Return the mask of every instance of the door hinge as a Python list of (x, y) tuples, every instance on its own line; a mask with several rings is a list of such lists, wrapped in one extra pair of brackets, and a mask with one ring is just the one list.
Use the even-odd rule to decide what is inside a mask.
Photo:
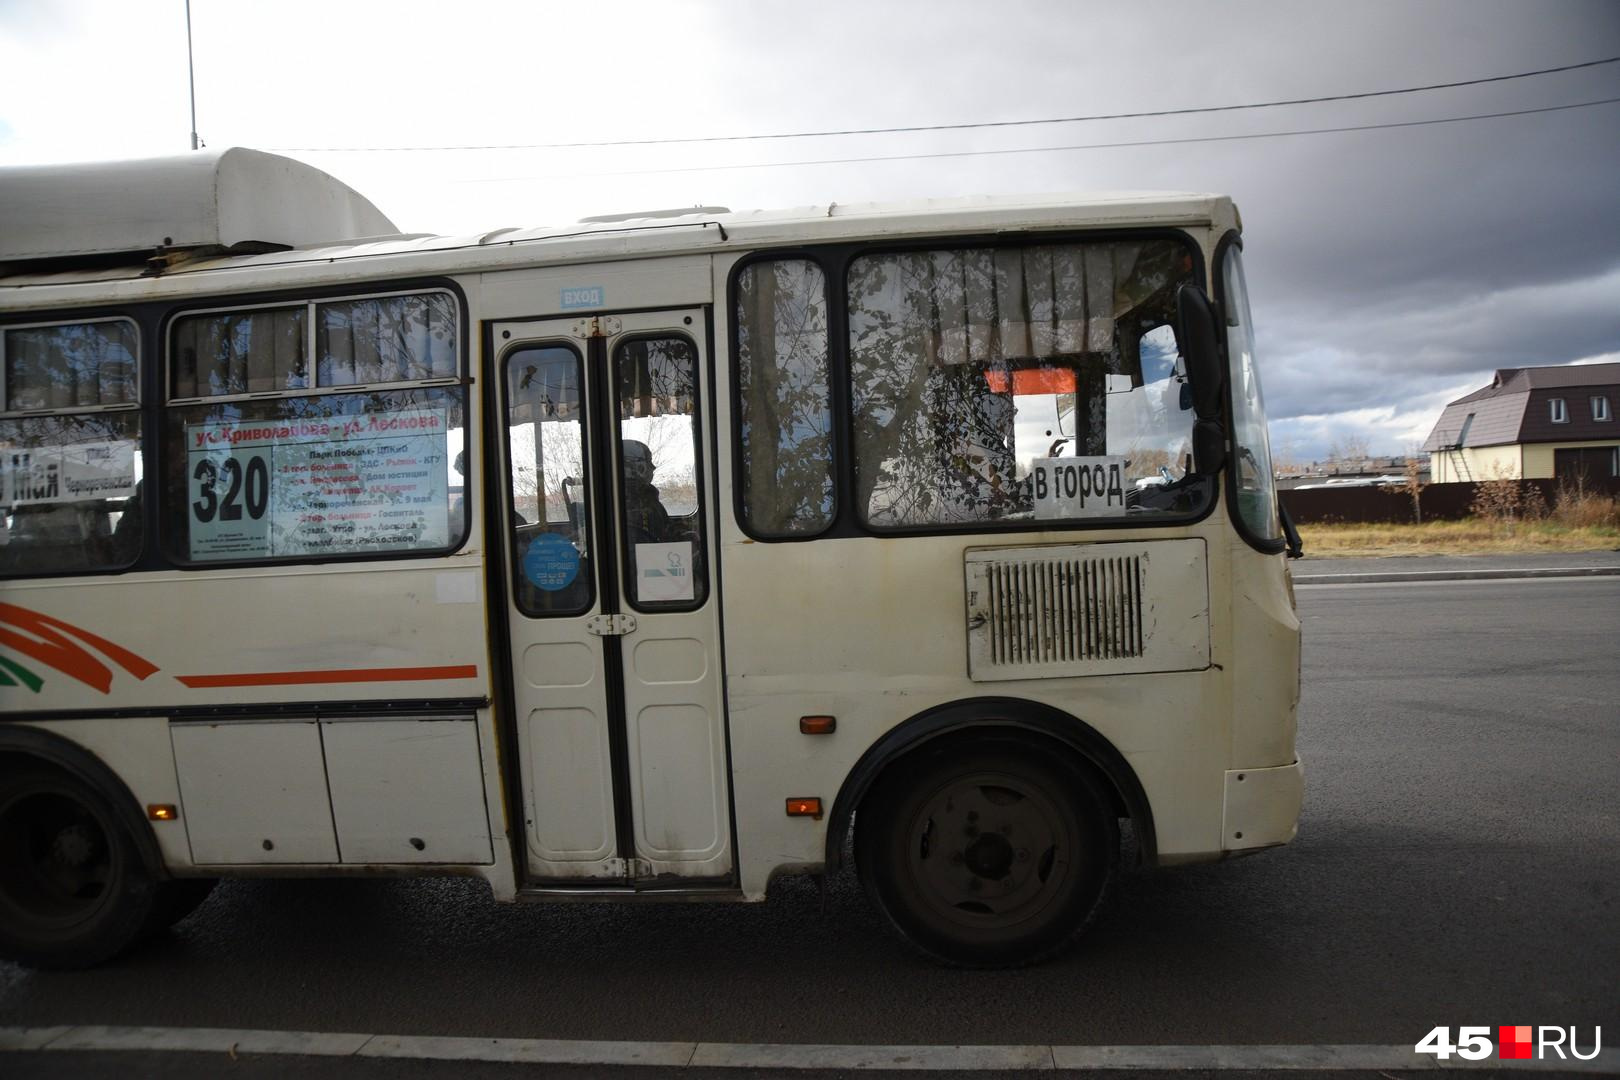
[(594, 316), (577, 320), (572, 327), (573, 336), (584, 339), (608, 337), (619, 333), (622, 327), (621, 319), (613, 316)]
[(613, 858), (606, 861), (606, 867), (610, 875), (635, 879), (652, 877), (652, 867), (649, 861), (639, 858), (622, 859), (618, 858)]
[(599, 615), (587, 619), (586, 626), (588, 633), (597, 636), (624, 636), (634, 632), (637, 626), (635, 616), (626, 614)]

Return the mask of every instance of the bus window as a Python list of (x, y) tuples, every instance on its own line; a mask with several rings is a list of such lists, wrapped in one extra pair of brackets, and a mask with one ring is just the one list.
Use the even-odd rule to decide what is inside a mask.
[(327, 386), (412, 381), (452, 377), (457, 374), (455, 301), (446, 293), (429, 293), (320, 304), (317, 328), (317, 355), (320, 359), (320, 385)]
[(306, 307), (179, 319), (175, 324), (171, 374), (173, 397), (190, 398), (308, 388), (307, 363)]
[(700, 607), (705, 599), (704, 539), (697, 471), (698, 433), (695, 399), (695, 349), (687, 339), (673, 336), (627, 340), (615, 348), (614, 367), (618, 399), (621, 513), (624, 524), (626, 595), (637, 609), (674, 610)]
[(138, 498), (141, 472), (137, 327), (129, 320), (117, 319), (70, 324), (9, 329), (3, 334), (4, 413), (0, 415), (0, 574), (17, 575), (112, 569), (130, 565), (139, 555), (142, 530)]
[[(1004, 247), (859, 256), (850, 266), (848, 292), (857, 510), (868, 524), (877, 529), (1198, 512), (1211, 496), (1210, 484), (1186, 473), (1193, 413), (1183, 405), (1169, 332), (1177, 286), (1192, 279), (1190, 253), (1174, 240)], [(1052, 460), (1105, 481), (1096, 499), (1054, 500), (1043, 478)], [(1145, 487), (1176, 483), (1172, 494), (1146, 493)]]
[(589, 476), (584, 449), (583, 404), (580, 394), (582, 367), (580, 355), (569, 345), (519, 349), (506, 359), (508, 390), (507, 440), (511, 480), (511, 525), (515, 532), (513, 576), (517, 606), (527, 615), (576, 614), (590, 607), (593, 596), (588, 504)]
[(834, 508), (827, 304), (824, 275), (817, 265), (807, 260), (785, 259), (753, 263), (737, 274), (736, 335), (742, 516), (750, 531), (760, 536), (779, 537), (818, 534), (832, 523)]
[(465, 389), (460, 385), (412, 386), (409, 382), (449, 378), (457, 372), (455, 305), (449, 294), (427, 293), (187, 315), (174, 321), (166, 429), (167, 544), (175, 560), (192, 564), (275, 559), (305, 560), (372, 554), (448, 550), (459, 546), (466, 532), (465, 500), (451, 496), (462, 479), (454, 471), (455, 450), (464, 444)]

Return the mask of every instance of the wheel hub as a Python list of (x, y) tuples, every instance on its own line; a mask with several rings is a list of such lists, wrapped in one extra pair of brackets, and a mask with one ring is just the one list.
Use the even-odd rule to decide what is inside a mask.
[(978, 877), (994, 880), (999, 880), (1007, 876), (1011, 869), (1016, 854), (1012, 845), (1001, 833), (987, 832), (978, 835), (964, 852), (964, 862), (968, 869)]
[(51, 846), (51, 861), (70, 867), (83, 867), (91, 861), (95, 854), (95, 841), (89, 830), (81, 825), (71, 825), (61, 829), (56, 833)]

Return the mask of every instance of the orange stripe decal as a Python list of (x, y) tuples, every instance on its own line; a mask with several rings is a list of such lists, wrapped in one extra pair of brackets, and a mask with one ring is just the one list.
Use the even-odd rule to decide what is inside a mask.
[(413, 667), (246, 673), (235, 674), (175, 676), (183, 685), (192, 688), (275, 686), (371, 682), (418, 681), (476, 678), (477, 674), (476, 664), (433, 667)]
[(110, 692), (113, 675), (109, 668), (83, 647), (70, 640), (70, 636), (99, 651), (139, 680), (144, 680), (158, 670), (157, 666), (109, 641), (61, 619), (8, 603), (0, 603), (0, 623), (9, 624), (0, 630), (0, 645), (14, 649), (106, 694)]

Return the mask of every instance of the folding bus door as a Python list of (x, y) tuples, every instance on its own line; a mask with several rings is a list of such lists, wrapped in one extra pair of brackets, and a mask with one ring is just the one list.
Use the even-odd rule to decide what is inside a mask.
[(702, 309), (496, 323), (500, 452), (507, 499), (501, 510), (513, 696), (520, 754), (529, 875), (539, 883), (640, 885), (726, 879), (733, 869), (712, 542), (715, 530), (702, 385), (707, 369)]

